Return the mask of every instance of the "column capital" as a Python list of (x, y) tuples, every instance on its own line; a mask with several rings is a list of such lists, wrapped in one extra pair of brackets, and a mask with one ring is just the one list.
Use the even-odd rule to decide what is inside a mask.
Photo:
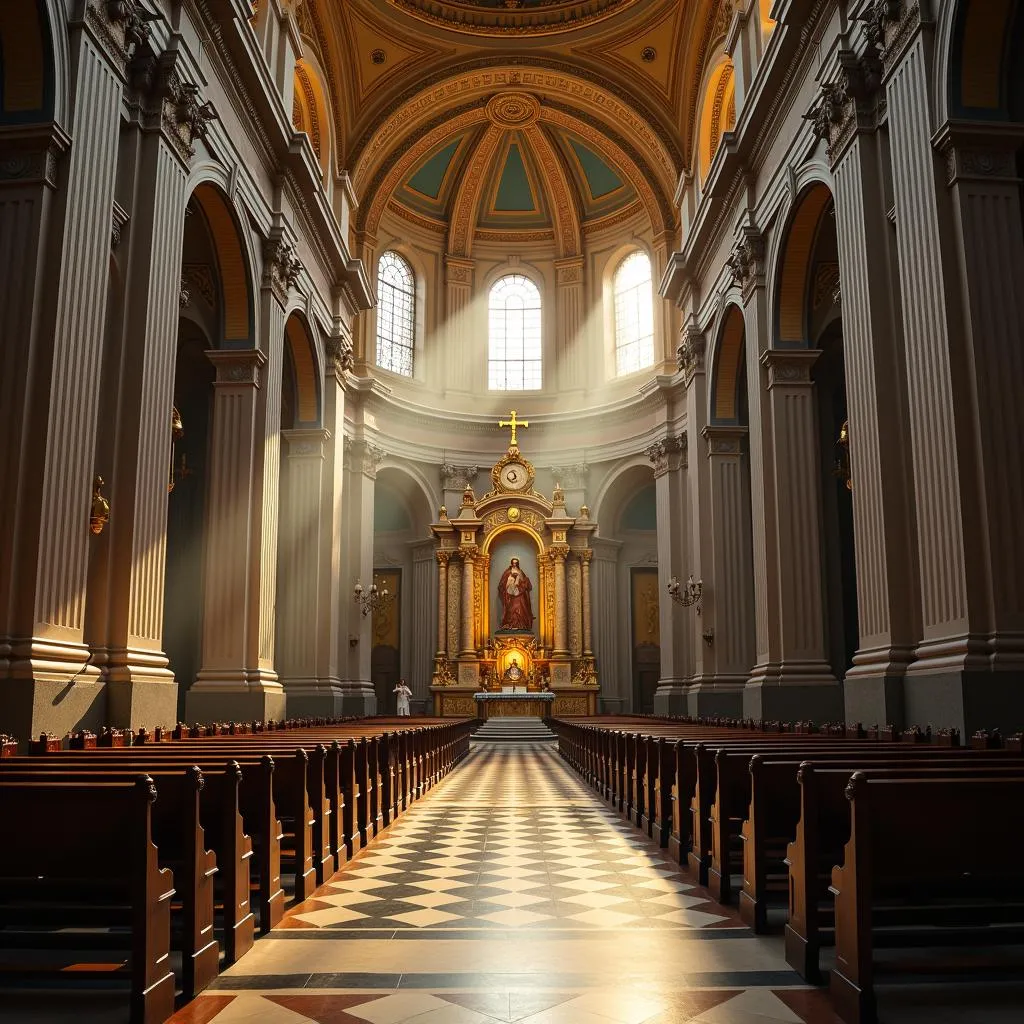
[(17, 125), (0, 128), (0, 147), (4, 152), (4, 157), (0, 163), (0, 189), (7, 187), (20, 187), (31, 184), (43, 184), (56, 189), (58, 160), (70, 149), (71, 139), (57, 124), (24, 126)]
[(215, 367), (216, 374), (215, 387), (228, 386), (239, 387), (247, 385), (258, 389), (260, 385), (260, 370), (267, 360), (265, 355), (259, 349), (219, 349), (206, 351), (205, 355)]
[(476, 264), (474, 260), (449, 254), (445, 254), (444, 259), (446, 274), (446, 284), (456, 284), (469, 286), (472, 282), (473, 272)]
[(705, 367), (706, 335), (692, 320), (681, 331), (682, 340), (677, 349), (677, 362), (679, 369), (683, 371), (685, 386), (689, 386), (695, 376), (704, 373)]
[(446, 567), (451, 559), (453, 554), (452, 550), (437, 550), (435, 553), (435, 557), (438, 565)]
[(725, 262), (731, 270), (734, 280), (740, 286), (745, 300), (753, 288), (764, 284), (765, 275), (766, 237), (754, 224), (748, 223), (741, 227), (732, 252)]
[(838, 56), (838, 72), (834, 79), (821, 83), (819, 96), (804, 117), (812, 123), (814, 135), (826, 143), (830, 163), (834, 167), (845, 153), (858, 132), (874, 132), (878, 127), (886, 110), (885, 95), (881, 88), (882, 78), (882, 63), (876, 51), (870, 50), (859, 56), (851, 51), (841, 51)]
[(556, 286), (579, 285), (583, 283), (585, 259), (581, 256), (572, 256), (554, 261), (556, 273)]
[(332, 436), (330, 430), (319, 428), (282, 429), (281, 436), (287, 447), (287, 454), (289, 458), (323, 458), (325, 446)]
[(742, 452), (742, 445), (743, 439), (748, 433), (748, 427), (734, 425), (707, 425), (701, 432), (707, 444), (707, 454), (709, 458), (716, 455), (739, 456)]
[(820, 350), (812, 349), (770, 349), (763, 354), (761, 361), (768, 369), (769, 376), (768, 385), (769, 390), (776, 386), (801, 387), (809, 387), (813, 385), (810, 373), (811, 368), (821, 354)]
[(554, 478), (563, 487), (572, 490), (579, 490), (586, 487), (590, 467), (585, 463), (576, 463), (578, 464), (548, 467)]
[(1024, 132), (1018, 124), (947, 122), (936, 134), (933, 143), (945, 160), (947, 185), (952, 186), (961, 181), (972, 181), (980, 183), (1020, 185), (1017, 163), (1017, 154), (1024, 139)]
[(592, 561), (594, 553), (592, 549), (588, 548), (580, 549), (578, 553), (581, 563), (586, 569)]
[(262, 286), (269, 289), (283, 308), (287, 304), (290, 287), (295, 284), (302, 269), (302, 263), (297, 257), (294, 245), (286, 240), (278, 229), (263, 243), (263, 263)]
[(462, 544), (459, 549), (462, 559), (466, 563), (473, 563), (480, 553), (479, 547), (475, 544)]
[(687, 435), (670, 435), (648, 446), (645, 451), (654, 468), (654, 477), (658, 478), (668, 472), (678, 470), (683, 463), (687, 443), (681, 439)]
[(440, 468), (442, 488), (446, 490), (456, 490), (463, 491), (471, 487), (479, 472), (478, 466), (457, 466), (453, 464), (445, 463)]
[(352, 471), (361, 472), (371, 479), (375, 479), (379, 465), (387, 455), (385, 451), (373, 443), (361, 438), (353, 438), (346, 436), (344, 440), (345, 466)]
[(569, 552), (569, 546), (566, 544), (551, 544), (548, 549), (548, 555), (553, 563), (564, 562)]
[(916, 32), (926, 20), (920, 0), (870, 0), (861, 19), (865, 26), (864, 33), (870, 45), (879, 51), (888, 72), (902, 54)]
[(113, 65), (124, 75), (128, 61), (137, 48), (148, 42), (151, 34), (149, 22), (158, 19), (135, 0), (86, 0), (84, 14), (84, 24)]
[(325, 339), (326, 370), (328, 374), (333, 373), (339, 385), (343, 386), (346, 382), (346, 375), (354, 369), (354, 350), (351, 338), (347, 333), (336, 331)]

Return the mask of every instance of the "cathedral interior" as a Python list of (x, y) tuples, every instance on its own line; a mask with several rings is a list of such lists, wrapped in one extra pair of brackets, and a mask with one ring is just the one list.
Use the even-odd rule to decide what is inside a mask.
[[(619, 1024), (901, 1024), (1017, 1021), (1024, 996), (1007, 959), (1024, 948), (1024, 870), (999, 860), (1024, 807), (1024, 401), (1024, 2), (1020, 0), (0, 0), (0, 811), (13, 838), (0, 840), (0, 1021), (157, 1024), (352, 1022)], [(986, 869), (937, 856), (921, 905), (948, 897), (948, 946), (999, 937), (1002, 951), (952, 958), (970, 977), (940, 997), (932, 985), (949, 967), (928, 948), (921, 983), (889, 991), (849, 927), (882, 928), (885, 883), (910, 906), (914, 872), (897, 875), (898, 850), (853, 856), (870, 828), (901, 836), (916, 806), (934, 851), (950, 823), (979, 833)], [(135, 886), (95, 945), (129, 951), (97, 968), (60, 928), (112, 903), (118, 872)], [(801, 860), (811, 792), (840, 802), (845, 838), (817, 865)], [(950, 877), (1002, 885), (1000, 914), (986, 918), (982, 888), (942, 890)], [(818, 878), (828, 910), (799, 910), (803, 874)], [(835, 936), (819, 971), (817, 928)]]

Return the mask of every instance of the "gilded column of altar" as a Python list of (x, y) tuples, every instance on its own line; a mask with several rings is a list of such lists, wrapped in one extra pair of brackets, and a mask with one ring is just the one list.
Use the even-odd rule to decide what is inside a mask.
[(490, 554), (479, 554), (475, 560), (476, 570), (475, 614), (474, 618), (476, 626), (475, 637), (475, 649), (481, 649), (490, 632), (486, 614), (488, 605), (487, 584), (489, 574)]
[(567, 547), (553, 545), (548, 552), (552, 561), (554, 572), (555, 615), (554, 645), (553, 656), (568, 656), (567, 639), (567, 607), (566, 568), (565, 562), (567, 553)]
[(593, 656), (592, 645), (592, 618), (590, 580), (590, 564), (594, 553), (588, 549), (580, 552), (582, 575), (582, 611), (583, 633), (583, 656), (588, 657)]
[(471, 656), (475, 653), (474, 640), (474, 582), (475, 578), (473, 553), (467, 550), (463, 554), (462, 603), (462, 629), (461, 656)]
[(575, 558), (568, 560), (566, 567), (568, 638), (568, 649), (573, 658), (580, 658), (583, 652), (582, 605), (582, 575), (580, 562)]
[(443, 551), (437, 551), (436, 556), (439, 569), (438, 580), (438, 609), (437, 656), (442, 658), (447, 652), (448, 575), (449, 552)]
[(447, 575), (448, 582), (447, 605), (447, 625), (446, 647), (449, 659), (458, 657), (460, 644), (462, 579), (463, 565), (459, 559), (450, 557)]

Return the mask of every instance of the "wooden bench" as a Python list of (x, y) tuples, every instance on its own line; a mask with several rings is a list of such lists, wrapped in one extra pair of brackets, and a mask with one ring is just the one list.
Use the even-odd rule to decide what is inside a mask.
[[(854, 773), (845, 790), (850, 803), (851, 831), (842, 862), (832, 873), (836, 921), (836, 966), (831, 975), (830, 988), (836, 1010), (848, 1024), (874, 1024), (877, 1020), (874, 986), (877, 948), (962, 947), (1024, 943), (1024, 880), (1020, 844), (1024, 828), (1024, 774), (1018, 769), (1003, 777), (938, 774), (924, 778), (897, 778)], [(970, 970), (977, 968), (968, 957), (964, 965)]]
[[(175, 983), (170, 954), (170, 913), (175, 890), (173, 872), (160, 867), (152, 832), (152, 814), (157, 788), (147, 775), (130, 782), (0, 782), (0, 806), (8, 826), (0, 850), (0, 940), (7, 949), (49, 951), (45, 962), (36, 957), (21, 963), (4, 958), (3, 968), (21, 978), (34, 977), (47, 982), (123, 979), (128, 982), (131, 1024), (161, 1024), (174, 1013)], [(101, 941), (97, 928), (115, 928)], [(24, 827), (10, 828), (10, 823), (24, 823)], [(40, 923), (61, 931), (40, 929)]]

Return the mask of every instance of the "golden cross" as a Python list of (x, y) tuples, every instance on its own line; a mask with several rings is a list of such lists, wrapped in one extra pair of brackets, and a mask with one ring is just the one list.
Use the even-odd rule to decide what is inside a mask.
[(499, 421), (499, 428), (511, 427), (511, 436), (510, 447), (517, 447), (517, 439), (516, 432), (518, 427), (529, 428), (529, 422), (517, 420), (516, 410), (510, 410), (510, 419)]

